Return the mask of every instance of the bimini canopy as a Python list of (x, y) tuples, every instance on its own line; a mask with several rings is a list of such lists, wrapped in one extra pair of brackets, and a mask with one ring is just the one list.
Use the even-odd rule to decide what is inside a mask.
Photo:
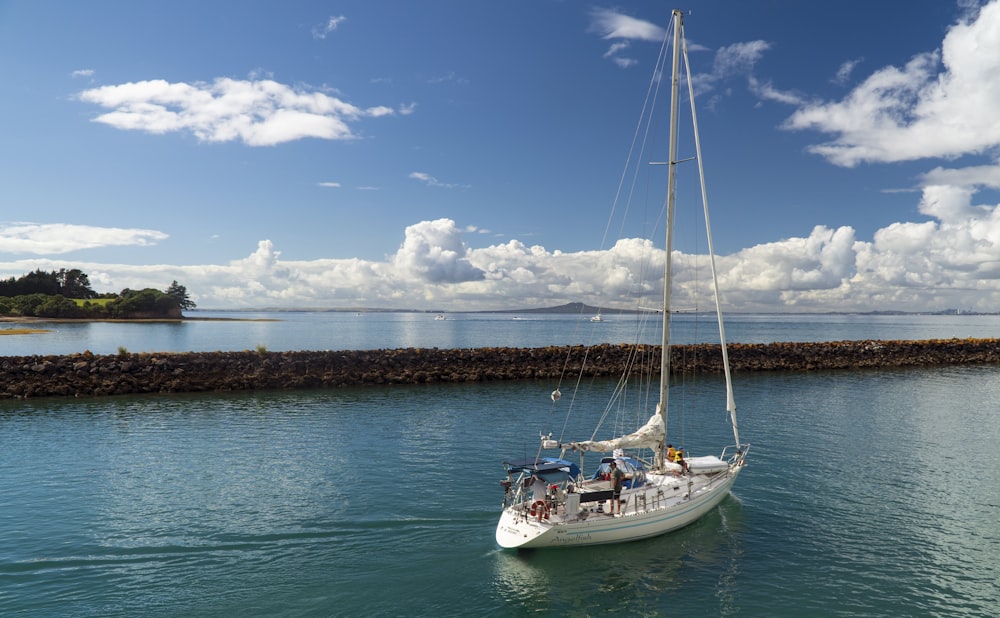
[(519, 460), (505, 461), (503, 463), (509, 474), (518, 474), (524, 472), (541, 478), (548, 483), (555, 483), (569, 479), (576, 479), (580, 473), (580, 466), (568, 461), (555, 458), (535, 458)]

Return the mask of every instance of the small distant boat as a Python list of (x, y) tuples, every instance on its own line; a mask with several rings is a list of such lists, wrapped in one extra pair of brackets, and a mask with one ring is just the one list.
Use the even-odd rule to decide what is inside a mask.
[(434, 319), (439, 321), (447, 319), (445, 315), (441, 314), (437, 314)]
[(604, 321), (602, 316), (599, 312), (598, 314), (590, 318), (591, 323), (592, 322), (602, 322)]

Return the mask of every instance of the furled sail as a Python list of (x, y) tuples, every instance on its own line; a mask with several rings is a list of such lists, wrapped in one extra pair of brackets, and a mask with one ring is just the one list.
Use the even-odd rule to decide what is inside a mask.
[(643, 426), (633, 433), (609, 440), (595, 440), (575, 442), (560, 445), (564, 448), (580, 451), (611, 452), (617, 449), (634, 448), (656, 448), (662, 444), (665, 438), (665, 430), (663, 420), (659, 414), (654, 414)]

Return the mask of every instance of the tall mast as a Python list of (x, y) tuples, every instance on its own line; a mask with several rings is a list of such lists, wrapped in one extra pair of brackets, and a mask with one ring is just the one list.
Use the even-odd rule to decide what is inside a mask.
[[(667, 190), (667, 210), (663, 302), (663, 315), (661, 349), (661, 367), (659, 401), (658, 410), (663, 421), (665, 436), (667, 428), (667, 416), (669, 391), (670, 367), (669, 332), (670, 322), (671, 270), (671, 261), (675, 195), (675, 171), (677, 159), (677, 139), (680, 73), (679, 68), (681, 41), (683, 37), (683, 12), (675, 9), (672, 14), (673, 22), (673, 54), (672, 63), (668, 169)], [(661, 445), (659, 457), (661, 464), (664, 458), (664, 445)]]

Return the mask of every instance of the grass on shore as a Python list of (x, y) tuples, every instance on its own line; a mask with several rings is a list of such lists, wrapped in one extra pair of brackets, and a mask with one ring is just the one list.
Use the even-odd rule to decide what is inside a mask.
[(0, 329), (0, 335), (10, 335), (33, 334), (51, 332), (47, 329), (39, 329), (20, 328), (16, 329)]

